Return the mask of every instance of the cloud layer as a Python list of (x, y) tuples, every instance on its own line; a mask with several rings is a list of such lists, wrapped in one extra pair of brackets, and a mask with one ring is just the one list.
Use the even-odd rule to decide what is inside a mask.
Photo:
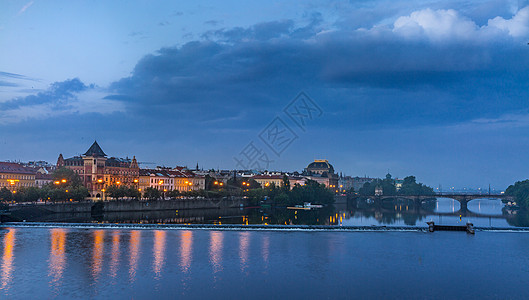
[[(311, 10), (299, 20), (289, 19), (272, 20), (244, 27), (217, 28), (203, 33), (200, 38), (182, 45), (162, 48), (140, 59), (128, 77), (122, 78), (103, 88), (85, 83), (76, 78), (55, 83), (44, 91), (24, 97), (19, 97), (0, 103), (0, 125), (16, 131), (17, 126), (29, 130), (29, 119), (36, 124), (53, 123), (49, 128), (63, 128), (67, 119), (73, 137), (75, 131), (85, 130), (119, 144), (138, 139), (157, 143), (160, 152), (183, 156), (192, 152), (213, 164), (221, 160), (225, 167), (231, 167), (231, 157), (273, 119), (299, 91), (305, 91), (323, 108), (324, 114), (291, 151), (308, 155), (332, 157), (355, 170), (343, 170), (351, 173), (371, 167), (385, 173), (387, 167), (428, 172), (425, 165), (414, 161), (414, 157), (454, 166), (471, 161), (477, 173), (483, 161), (500, 153), (496, 145), (485, 144), (474, 136), (486, 135), (505, 144), (508, 137), (521, 148), (528, 142), (518, 136), (528, 125), (529, 6), (517, 9), (499, 2), (487, 7), (452, 7), (431, 1), (412, 11), (402, 3), (388, 3), (388, 15), (369, 8), (349, 12), (342, 10), (335, 20), (326, 19), (326, 14)], [(280, 162), (283, 168), (299, 168), (308, 158), (288, 153)], [(15, 88), (19, 85), (10, 73), (0, 73), (0, 86)], [(456, 152), (431, 137), (439, 136), (443, 143), (456, 145), (467, 152)], [(476, 155), (471, 143), (490, 148)], [(219, 150), (215, 158), (211, 157), (211, 148)], [(358, 162), (349, 157), (353, 153), (362, 161)], [(223, 22), (215, 21), (210, 26), (222, 26)], [(144, 155), (152, 155), (152, 150), (145, 148)], [(425, 181), (436, 180), (433, 172)], [(451, 171), (444, 171), (441, 176), (450, 176)], [(360, 17), (358, 11), (370, 11)], [(503, 174), (504, 178), (519, 176)], [(477, 174), (469, 174), (464, 181)]]

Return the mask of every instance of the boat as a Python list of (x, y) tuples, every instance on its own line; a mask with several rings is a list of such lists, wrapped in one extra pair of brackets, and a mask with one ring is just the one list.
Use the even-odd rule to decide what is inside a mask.
[(439, 231), (465, 231), (470, 234), (475, 234), (475, 229), (474, 231), (473, 223), (467, 222), (467, 224), (463, 226), (459, 225), (435, 225), (433, 221), (427, 222), (428, 226), (429, 224), (429, 230), (430, 232)]
[(318, 208), (322, 208), (323, 206), (324, 205), (312, 204), (308, 202), (306, 202), (302, 205), (296, 205), (292, 207), (287, 207), (287, 209), (302, 210), (309, 210)]

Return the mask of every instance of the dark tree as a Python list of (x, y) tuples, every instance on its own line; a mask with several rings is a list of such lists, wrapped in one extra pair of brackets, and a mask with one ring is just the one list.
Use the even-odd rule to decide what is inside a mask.
[(146, 188), (144, 193), (144, 197), (150, 200), (158, 200), (161, 196), (161, 194), (159, 190), (151, 187), (147, 187), (149, 188)]

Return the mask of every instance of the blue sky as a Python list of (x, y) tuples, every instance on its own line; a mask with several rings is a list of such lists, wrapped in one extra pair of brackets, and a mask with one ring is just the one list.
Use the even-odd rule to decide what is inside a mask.
[[(326, 158), (340, 171), (350, 175), (384, 176), (388, 170), (395, 176), (416, 175), (420, 181), (433, 186), (491, 186), (501, 188), (528, 177), (529, 84), (529, 1), (384, 1), (274, 1), (236, 2), (196, 1), (192, 3), (168, 1), (2, 1), (0, 7), (0, 160), (56, 160), (59, 153), (69, 156), (83, 153), (96, 138), (107, 154), (115, 156), (137, 156), (140, 161), (170, 166), (199, 164), (208, 168), (234, 168), (242, 150), (251, 142), (272, 160), (268, 169), (301, 170), (314, 158)], [(258, 136), (278, 116), (297, 138), (279, 155), (273, 153)], [(321, 110), (321, 114), (299, 127), (285, 114), (284, 109), (303, 90)]]

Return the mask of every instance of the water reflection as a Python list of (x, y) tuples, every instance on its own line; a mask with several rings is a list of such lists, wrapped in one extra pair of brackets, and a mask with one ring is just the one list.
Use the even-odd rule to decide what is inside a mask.
[[(199, 210), (192, 209), (179, 211), (177, 218), (174, 211), (138, 212), (125, 212), (105, 214), (103, 222), (122, 223), (174, 223), (235, 224), (250, 225), (254, 224), (293, 225), (322, 225), (355, 226), (387, 225), (406, 226), (426, 226), (425, 222), (431, 220), (437, 223), (441, 222), (453, 224), (460, 222), (470, 221), (476, 226), (506, 227), (511, 226), (529, 226), (529, 214), (525, 211), (515, 211), (511, 208), (505, 208), (501, 200), (481, 199), (475, 199), (462, 206), (457, 200), (449, 199), (450, 195), (443, 195), (444, 198), (431, 198), (419, 203), (411, 199), (397, 198), (383, 200), (354, 198), (346, 202), (313, 210), (290, 210), (283, 207), (265, 207), (241, 209)], [(63, 221), (89, 221), (80, 216), (77, 220), (70, 214), (66, 214)], [(54, 214), (54, 221), (59, 221), (61, 217)]]
[(62, 278), (66, 263), (65, 249), (66, 239), (66, 230), (61, 228), (55, 228), (50, 230), (51, 240), (51, 245), (49, 261), (49, 272), (48, 276), (51, 277), (50, 286), (58, 286), (58, 284)]
[(181, 256), (181, 264), (180, 262), (182, 272), (187, 273), (191, 264), (192, 258), (192, 250), (193, 236), (193, 232), (191, 231), (182, 231), (181, 234), (181, 242), (180, 246), (181, 246), (180, 252)]
[(443, 213), (454, 213), (460, 210), (461, 207), (459, 202), (453, 199), (445, 198), (437, 198), (435, 209), (434, 211), (436, 212)]
[(501, 200), (493, 200), (475, 199), (477, 200), (470, 201), (467, 206), (469, 211), (473, 213), (475, 213), (487, 215), (501, 215), (502, 213), (502, 209), (504, 205)]
[(223, 270), (222, 262), (223, 240), (224, 233), (220, 231), (211, 231), (210, 234), (209, 257), (209, 259), (213, 269), (213, 274)]
[(247, 269), (248, 265), (249, 248), (250, 238), (250, 233), (247, 231), (241, 231), (239, 234), (239, 253), (241, 272), (243, 272)]
[(269, 235), (265, 235), (262, 239), (262, 257), (265, 264), (266, 267), (268, 265), (269, 257), (270, 239)]
[(113, 279), (114, 278), (116, 277), (119, 265), (120, 251), (120, 232), (118, 231), (113, 231), (112, 234), (112, 245), (111, 252), (110, 271), (110, 275)]
[(129, 278), (130, 282), (134, 282), (135, 281), (139, 258), (139, 250), (141, 239), (141, 231), (135, 230), (131, 231), (130, 235), (129, 246)]
[(94, 238), (94, 243), (92, 257), (92, 266), (91, 264), (92, 272), (92, 276), (95, 282), (97, 282), (102, 269), (103, 263), (104, 246), (104, 242), (105, 230), (96, 230), (93, 232)]
[(159, 279), (164, 265), (165, 259), (166, 234), (166, 231), (162, 230), (154, 230), (154, 239), (153, 254), (154, 258), (153, 263), (153, 270), (155, 274), (155, 279)]
[(13, 267), (14, 252), (13, 252), (16, 240), (15, 236), (16, 232), (16, 229), (10, 228), (4, 237), (3, 242), (3, 254), (2, 258), (1, 279), (1, 284), (0, 289), (5, 290), (9, 285), (12, 279)]

